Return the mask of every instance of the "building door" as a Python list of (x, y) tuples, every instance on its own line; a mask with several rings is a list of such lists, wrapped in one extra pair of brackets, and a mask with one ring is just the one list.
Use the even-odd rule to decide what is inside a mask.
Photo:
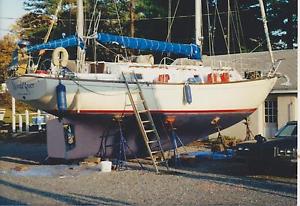
[(265, 102), (265, 136), (268, 137), (273, 137), (277, 131), (278, 129), (278, 123), (277, 119), (278, 115), (277, 108), (278, 103), (277, 102), (277, 98), (273, 98), (271, 99), (267, 99)]

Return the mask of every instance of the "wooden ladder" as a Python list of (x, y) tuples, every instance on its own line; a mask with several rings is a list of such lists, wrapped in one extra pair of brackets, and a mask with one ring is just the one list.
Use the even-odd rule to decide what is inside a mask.
[[(160, 137), (155, 126), (151, 113), (145, 99), (140, 85), (135, 73), (130, 73), (133, 77), (133, 81), (136, 86), (135, 91), (131, 89), (127, 80), (123, 72), (122, 74), (128, 93), (129, 98), (140, 130), (142, 134), (144, 141), (156, 172), (159, 173), (158, 165), (163, 164), (169, 170), (168, 164), (164, 154), (164, 151), (161, 145)], [(154, 155), (160, 155), (161, 159), (160, 161), (157, 161)], [(134, 99), (132, 94), (137, 94), (138, 98)]]

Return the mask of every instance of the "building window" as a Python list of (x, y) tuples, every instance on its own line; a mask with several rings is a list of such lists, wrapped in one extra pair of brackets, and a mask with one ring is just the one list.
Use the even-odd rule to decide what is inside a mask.
[(277, 115), (278, 117), (277, 108), (277, 99), (269, 99), (271, 100), (266, 100), (265, 103), (265, 122), (268, 123), (277, 123)]

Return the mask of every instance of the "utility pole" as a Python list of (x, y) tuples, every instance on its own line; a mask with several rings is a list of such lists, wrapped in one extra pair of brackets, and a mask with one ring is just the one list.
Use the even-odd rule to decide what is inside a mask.
[(135, 35), (135, 25), (134, 27), (135, 19), (135, 1), (137, 0), (130, 0), (130, 31), (131, 37), (134, 37)]

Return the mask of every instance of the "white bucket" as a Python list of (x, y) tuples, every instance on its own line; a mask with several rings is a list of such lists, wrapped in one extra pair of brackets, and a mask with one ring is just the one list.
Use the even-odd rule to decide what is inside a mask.
[(100, 171), (103, 172), (111, 172), (112, 164), (112, 162), (110, 161), (101, 161), (100, 164)]

